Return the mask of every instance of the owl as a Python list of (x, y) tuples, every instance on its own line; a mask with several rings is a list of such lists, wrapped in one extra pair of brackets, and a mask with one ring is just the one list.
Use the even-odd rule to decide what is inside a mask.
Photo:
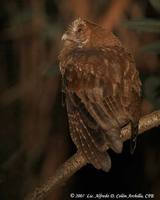
[(67, 109), (70, 133), (71, 137), (77, 148), (85, 157), (88, 163), (92, 164), (95, 168), (103, 170), (107, 172), (111, 167), (111, 158), (106, 150), (110, 148), (117, 153), (121, 153), (123, 148), (123, 143), (120, 134), (122, 128), (130, 123), (133, 143), (132, 141), (132, 151), (134, 150), (140, 115), (141, 93), (141, 83), (139, 78), (139, 74), (136, 68), (134, 59), (127, 49), (123, 46), (118, 38), (111, 32), (101, 27), (94, 23), (79, 18), (74, 20), (62, 37), (63, 42), (63, 46), (59, 56), (60, 64), (60, 70), (62, 77), (63, 85), (65, 93), (65, 100)]

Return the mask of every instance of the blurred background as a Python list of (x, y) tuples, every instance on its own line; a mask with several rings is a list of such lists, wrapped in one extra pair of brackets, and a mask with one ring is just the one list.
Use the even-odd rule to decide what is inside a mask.
[[(76, 149), (69, 135), (68, 125), (65, 106), (63, 106), (63, 102), (61, 84), (61, 79), (58, 67), (58, 56), (61, 46), (61, 36), (71, 22), (77, 17), (81, 17), (95, 22), (102, 26), (114, 31), (126, 46), (134, 55), (143, 85), (142, 115), (149, 113), (154, 110), (160, 108), (160, 4), (160, 0), (123, 0), (119, 1), (115, 0), (33, 0), (11, 0), (5, 1), (1, 0), (0, 3), (0, 200), (20, 200), (24, 198), (24, 195), (33, 190), (35, 186), (40, 185), (46, 181), (65, 160), (75, 153)], [(71, 192), (96, 194), (94, 193), (154, 193), (156, 200), (160, 200), (160, 133), (159, 135), (160, 128), (156, 128), (149, 131), (145, 134), (139, 137), (136, 151), (134, 155), (130, 155), (129, 150), (129, 142), (125, 142), (123, 154), (117, 155), (110, 151), (112, 162), (112, 168), (110, 172), (106, 173), (99, 171), (88, 165), (75, 174), (65, 185), (57, 190), (50, 193), (46, 200), (68, 200)]]

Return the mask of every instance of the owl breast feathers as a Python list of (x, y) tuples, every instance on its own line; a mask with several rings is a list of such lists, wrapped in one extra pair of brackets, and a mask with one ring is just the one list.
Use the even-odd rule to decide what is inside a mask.
[(105, 171), (109, 170), (111, 166), (110, 158), (106, 150), (110, 148), (119, 154), (122, 150), (123, 144), (120, 137), (121, 128), (131, 122), (132, 134), (133, 136), (137, 134), (137, 129), (140, 116), (140, 92), (141, 84), (139, 79), (139, 75), (136, 69), (134, 61), (130, 53), (123, 47), (118, 39), (111, 33), (96, 25), (84, 20), (78, 19), (73, 22), (72, 27), (63, 35), (63, 39), (65, 39), (64, 46), (59, 57), (60, 59), (60, 68), (64, 82), (66, 97), (66, 103), (69, 122), (70, 132), (72, 139), (79, 151), (81, 151), (88, 161), (90, 163), (94, 165), (97, 169), (101, 169)]

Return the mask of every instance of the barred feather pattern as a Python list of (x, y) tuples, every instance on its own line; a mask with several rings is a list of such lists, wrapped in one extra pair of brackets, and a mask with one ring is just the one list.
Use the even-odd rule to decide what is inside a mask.
[[(83, 114), (80, 112), (78, 110), (73, 104), (68, 97), (66, 100), (68, 114), (69, 122), (70, 132), (72, 139), (76, 145), (79, 150), (81, 150), (86, 157), (89, 162), (90, 163), (91, 163), (98, 169), (102, 169), (105, 171), (109, 171), (109, 170), (111, 166), (111, 161), (109, 155), (102, 148), (102, 138), (97, 139), (95, 129), (96, 131), (97, 127), (92, 128), (92, 130), (86, 123), (86, 119), (88, 123), (89, 121), (89, 119), (84, 118)], [(94, 123), (90, 121), (90, 125), (92, 123)]]

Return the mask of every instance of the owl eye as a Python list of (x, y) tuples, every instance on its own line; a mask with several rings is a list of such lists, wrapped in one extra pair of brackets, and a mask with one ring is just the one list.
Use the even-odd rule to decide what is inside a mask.
[(78, 28), (77, 31), (79, 33), (81, 33), (82, 32), (82, 28)]

